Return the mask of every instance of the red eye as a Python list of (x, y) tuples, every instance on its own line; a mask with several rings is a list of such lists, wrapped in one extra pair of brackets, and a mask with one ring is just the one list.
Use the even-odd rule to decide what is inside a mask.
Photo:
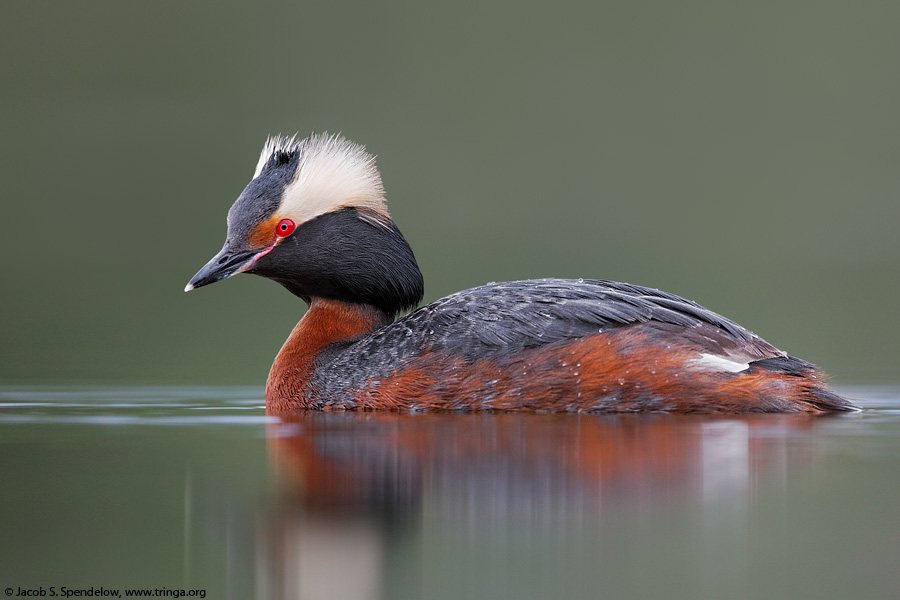
[(295, 225), (293, 221), (289, 219), (282, 219), (278, 224), (276, 228), (276, 235), (279, 237), (285, 237), (289, 235), (294, 231)]

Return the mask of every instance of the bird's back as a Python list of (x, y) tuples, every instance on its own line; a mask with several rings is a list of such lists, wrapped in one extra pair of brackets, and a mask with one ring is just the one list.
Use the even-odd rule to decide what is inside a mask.
[(354, 340), (332, 344), (317, 357), (315, 372), (307, 385), (319, 408), (375, 408), (481, 410), (555, 410), (597, 412), (651, 410), (689, 412), (767, 412), (836, 410), (848, 403), (823, 387), (817, 367), (785, 354), (743, 327), (691, 301), (658, 290), (611, 281), (543, 279), (492, 284), (458, 292), (419, 309), (394, 322)]

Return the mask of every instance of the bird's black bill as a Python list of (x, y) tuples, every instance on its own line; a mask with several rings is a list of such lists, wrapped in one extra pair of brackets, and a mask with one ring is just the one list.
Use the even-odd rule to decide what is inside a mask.
[(265, 251), (261, 250), (233, 251), (227, 245), (203, 267), (195, 275), (185, 287), (186, 292), (227, 278), (239, 272)]

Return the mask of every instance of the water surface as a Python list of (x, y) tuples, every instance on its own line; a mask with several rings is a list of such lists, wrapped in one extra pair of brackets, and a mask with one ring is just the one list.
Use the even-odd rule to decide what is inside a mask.
[(866, 409), (859, 414), (821, 418), (790, 416), (717, 417), (654, 415), (297, 414), (292, 420), (266, 417), (260, 388), (210, 387), (6, 387), (0, 388), (0, 480), (3, 484), (0, 587), (140, 587), (205, 590), (207, 598), (541, 598), (545, 597), (794, 598), (894, 597), (900, 584), (895, 561), (900, 550), (900, 388), (843, 389)]

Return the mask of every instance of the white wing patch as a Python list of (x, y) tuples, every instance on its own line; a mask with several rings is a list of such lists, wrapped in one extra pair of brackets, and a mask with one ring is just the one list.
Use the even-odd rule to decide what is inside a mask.
[(260, 175), (272, 154), (276, 152), (299, 152), (299, 164), (292, 180), (285, 187), (276, 216), (290, 218), (299, 224), (338, 209), (352, 207), (363, 209), (364, 218), (374, 222), (388, 221), (388, 216), (381, 177), (375, 165), (375, 157), (365, 151), (364, 147), (339, 136), (325, 133), (298, 140), (295, 137), (276, 136), (268, 139), (261, 153), (254, 178)]
[(749, 363), (743, 363), (720, 356), (705, 353), (701, 353), (700, 357), (691, 361), (695, 365), (706, 370), (723, 371), (735, 373), (743, 371), (749, 368)]

